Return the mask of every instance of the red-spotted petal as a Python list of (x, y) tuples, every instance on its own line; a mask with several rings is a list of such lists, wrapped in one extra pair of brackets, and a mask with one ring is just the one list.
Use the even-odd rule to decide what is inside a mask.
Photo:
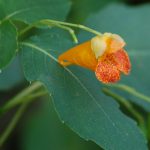
[(114, 63), (112, 58), (111, 60), (112, 57), (108, 57), (111, 55), (106, 56), (104, 59), (99, 60), (98, 64), (95, 71), (95, 74), (98, 80), (102, 81), (104, 83), (112, 83), (117, 82), (120, 78), (120, 72), (116, 66), (115, 61)]
[(129, 74), (131, 67), (131, 65), (128, 55), (125, 50), (121, 49), (119, 50), (114, 53), (112, 53), (114, 60), (116, 63), (117, 68), (125, 74)]

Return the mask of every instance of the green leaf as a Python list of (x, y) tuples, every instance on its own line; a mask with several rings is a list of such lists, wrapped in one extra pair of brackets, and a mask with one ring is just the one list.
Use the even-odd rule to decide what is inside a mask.
[(48, 32), (44, 35), (40, 35), (39, 37), (35, 37), (31, 40), (27, 42), (23, 43), (22, 52), (22, 61), (25, 74), (26, 77), (29, 81), (38, 80), (42, 81), (48, 89), (52, 96), (56, 109), (58, 112), (62, 121), (64, 121), (67, 125), (84, 139), (93, 141), (99, 145), (103, 148), (107, 150), (113, 150), (111, 149), (120, 150), (147, 150), (146, 143), (144, 137), (139, 130), (135, 122), (120, 112), (118, 105), (114, 100), (106, 96), (101, 92), (102, 84), (95, 79), (94, 73), (82, 68), (76, 67), (62, 68), (58, 63), (56, 58), (58, 54), (72, 46), (72, 43), (67, 38), (64, 33), (54, 31), (54, 34), (52, 31), (48, 33)]
[(69, 21), (78, 22), (76, 23), (82, 22), (91, 14), (98, 11), (98, 10), (102, 10), (102, 8), (107, 6), (107, 5), (116, 1), (123, 1), (121, 0), (72, 0), (72, 4), (73, 3), (71, 11), (69, 17)]
[(0, 91), (3, 91), (10, 90), (15, 86), (19, 84), (25, 80), (23, 74), (21, 67), (20, 62), (18, 57), (16, 57), (10, 65), (5, 69), (1, 71), (0, 76)]
[[(103, 33), (104, 32), (110, 32), (115, 33), (121, 35), (124, 39), (128, 45), (124, 48), (128, 51), (131, 61), (132, 65), (132, 69), (130, 75), (128, 76), (123, 76), (121, 77), (122, 79), (120, 83), (128, 85), (134, 88), (138, 91), (148, 96), (150, 96), (149, 92), (150, 86), (150, 58), (149, 60), (150, 54), (150, 43), (148, 39), (150, 39), (150, 32), (149, 28), (150, 24), (150, 5), (144, 5), (137, 7), (131, 7), (121, 4), (112, 4), (114, 5), (110, 5), (105, 9), (96, 14), (91, 16), (87, 21), (85, 24)], [(143, 107), (145, 110), (150, 111), (150, 103), (135, 97), (130, 94), (122, 92), (120, 93), (133, 102)], [(81, 38), (83, 42), (84, 41), (88, 39), (91, 38), (91, 35), (87, 34), (83, 31), (80, 35), (80, 40)], [(117, 93), (119, 92), (117, 89)]]
[(8, 65), (14, 56), (17, 49), (17, 34), (16, 29), (10, 21), (6, 21), (2, 23), (0, 23), (0, 69), (4, 68), (7, 64)]
[(1, 69), (7, 65), (12, 59), (16, 51), (17, 47), (17, 35), (15, 27), (8, 21), (6, 21), (12, 19), (16, 20), (20, 20), (27, 23), (31, 23), (42, 19), (53, 19), (64, 20), (68, 12), (70, 7), (70, 3), (69, 0), (26, 0), (28, 1), (20, 0), (0, 0), (0, 54), (1, 52), (0, 59), (0, 69)]
[[(61, 123), (55, 111), (50, 99), (49, 98), (46, 98), (42, 99), (42, 102), (38, 103), (41, 106), (39, 110), (36, 106), (33, 110), (33, 114), (31, 111), (29, 116), (26, 121), (25, 119), (22, 126), (23, 128), (22, 138), (20, 141), (22, 147), (20, 148), (23, 150), (42, 150), (44, 146), (44, 149), (47, 150), (93, 150), (91, 149), (98, 150), (102, 150), (97, 145), (92, 142), (89, 142), (85, 141), (78, 136), (72, 131), (64, 124)], [(36, 114), (35, 112), (34, 114), (34, 110), (36, 110)]]
[(70, 2), (67, 0), (25, 0), (27, 1), (23, 0), (1, 0), (0, 3), (0, 13), (2, 10), (3, 14), (4, 15), (0, 15), (1, 18), (0, 19), (14, 19), (21, 20), (27, 23), (29, 23), (37, 21), (43, 19), (53, 19), (64, 20), (69, 10), (70, 6)]

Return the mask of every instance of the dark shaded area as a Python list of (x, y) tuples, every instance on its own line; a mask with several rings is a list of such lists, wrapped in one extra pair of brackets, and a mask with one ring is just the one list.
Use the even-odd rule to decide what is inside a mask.
[(134, 6), (144, 4), (146, 3), (150, 3), (150, 0), (126, 0), (127, 3), (131, 5), (136, 5)]
[[(23, 89), (28, 86), (28, 83), (22, 82), (24, 83), (20, 84), (12, 89), (8, 91), (7, 90), (4, 92), (0, 92), (1, 101), (0, 102), (0, 106), (6, 105), (5, 104), (5, 103), (17, 94)], [(19, 141), (17, 140), (19, 140), (20, 130), (19, 131), (17, 126), (16, 128), (11, 135), (8, 140), (4, 145), (2, 149), (4, 150), (8, 150), (12, 148), (12, 147), (17, 150), (19, 149), (19, 144), (18, 146)], [(1, 117), (0, 118), (0, 135), (2, 134), (2, 130), (3, 132), (13, 117), (17, 109), (18, 108), (14, 108), (14, 109), (5, 114)]]

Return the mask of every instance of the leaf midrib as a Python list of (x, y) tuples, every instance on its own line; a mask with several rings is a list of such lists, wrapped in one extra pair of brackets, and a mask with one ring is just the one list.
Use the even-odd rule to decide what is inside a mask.
[[(99, 108), (101, 109), (104, 114), (110, 122), (114, 128), (122, 134), (122, 130), (119, 130), (119, 129), (116, 124), (116, 123), (113, 122), (113, 121), (105, 111), (101, 105), (97, 102), (95, 98), (84, 85), (74, 73), (73, 75), (73, 71), (72, 73), (68, 68), (64, 67), (65, 70), (79, 83), (84, 90), (88, 93), (89, 97), (91, 97), (94, 102), (98, 107)], [(53, 60), (58, 63), (59, 63), (58, 60), (49, 53), (43, 49), (31, 43), (27, 42), (22, 42), (21, 44), (25, 46), (30, 47), (37, 50), (41, 52), (52, 59)], [(123, 134), (126, 135), (126, 134), (127, 133)]]

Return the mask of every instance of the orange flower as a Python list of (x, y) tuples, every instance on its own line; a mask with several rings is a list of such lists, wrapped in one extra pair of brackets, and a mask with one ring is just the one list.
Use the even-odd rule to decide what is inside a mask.
[(102, 81), (104, 83), (112, 83), (117, 82), (120, 78), (120, 72), (122, 72), (127, 75), (130, 71), (131, 66), (130, 61), (128, 55), (124, 49), (122, 48), (126, 45), (124, 41), (119, 35), (115, 34), (107, 33), (105, 33), (101, 36), (97, 36), (91, 39), (91, 40), (72, 48), (59, 56), (58, 60), (60, 64), (64, 66), (73, 65), (77, 65), (90, 69), (95, 72), (95, 74), (98, 80)]

